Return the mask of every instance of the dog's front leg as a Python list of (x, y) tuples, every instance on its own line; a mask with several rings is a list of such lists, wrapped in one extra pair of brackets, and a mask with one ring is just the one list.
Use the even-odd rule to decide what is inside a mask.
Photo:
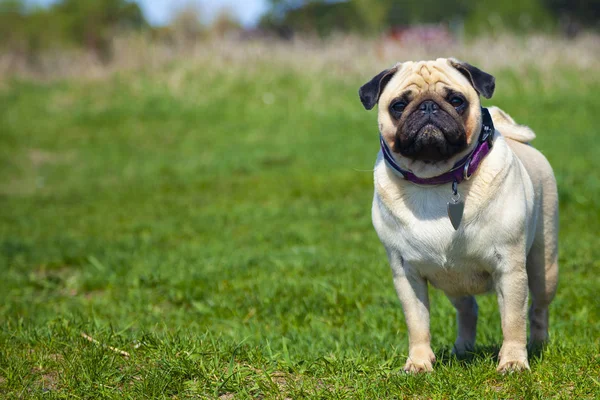
[(389, 258), (394, 277), (394, 285), (402, 305), (409, 333), (409, 355), (403, 370), (413, 373), (429, 371), (433, 370), (432, 364), (435, 360), (435, 356), (430, 345), (430, 329), (429, 305), (427, 281), (420, 276), (412, 267), (405, 262), (399, 254), (390, 254)]
[(528, 295), (527, 276), (523, 259), (523, 262), (507, 271), (497, 275), (495, 283), (502, 323), (503, 343), (499, 355), (499, 362), (497, 370), (502, 373), (512, 371), (529, 370), (526, 345), (527, 339), (527, 305)]

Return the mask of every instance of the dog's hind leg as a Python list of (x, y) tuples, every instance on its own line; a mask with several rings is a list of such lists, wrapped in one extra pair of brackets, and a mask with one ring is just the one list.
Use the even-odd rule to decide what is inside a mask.
[(473, 351), (475, 346), (478, 311), (478, 306), (474, 296), (453, 297), (447, 296), (457, 311), (457, 316), (458, 334), (452, 352), (456, 355), (462, 357)]
[(536, 230), (536, 234), (533, 245), (527, 257), (527, 264), (528, 284), (532, 299), (529, 311), (530, 332), (529, 347), (534, 348), (543, 345), (548, 339), (549, 314), (548, 307), (556, 292), (558, 276), (558, 253), (557, 244), (558, 222), (558, 208), (556, 192), (556, 185), (544, 185), (544, 195), (542, 201), (542, 209)]

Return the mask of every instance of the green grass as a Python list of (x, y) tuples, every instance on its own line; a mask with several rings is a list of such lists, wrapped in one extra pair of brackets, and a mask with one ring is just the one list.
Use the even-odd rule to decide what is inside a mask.
[[(600, 237), (600, 155), (598, 121), (600, 84), (561, 74), (572, 90), (556, 89), (530, 72), (527, 78), (500, 71), (493, 101), (539, 134), (535, 142), (555, 168), (561, 195), (560, 287), (551, 309), (551, 343), (544, 353), (531, 359), (531, 373), (500, 375), (494, 369), (502, 334), (495, 296), (481, 296), (477, 351), (472, 360), (457, 360), (449, 354), (456, 331), (454, 310), (440, 291), (432, 290), (432, 341), (438, 360), (433, 374), (410, 376), (401, 373), (407, 350), (406, 328), (383, 250), (371, 225), (372, 167), (378, 147), (375, 112), (364, 112), (356, 94), (365, 77), (319, 76), (261, 68), (231, 71), (190, 69), (176, 86), (170, 82), (174, 66), (159, 72), (123, 74), (98, 82), (10, 82), (0, 93), (0, 397), (11, 398), (385, 398), (598, 398), (600, 394)], [(113, 346), (132, 354), (126, 358), (106, 347)], [(93, 344), (81, 336), (83, 331), (101, 344)]]

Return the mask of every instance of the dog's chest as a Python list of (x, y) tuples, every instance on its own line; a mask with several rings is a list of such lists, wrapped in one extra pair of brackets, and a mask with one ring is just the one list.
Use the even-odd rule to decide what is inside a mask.
[(399, 236), (398, 244), (402, 252), (404, 260), (414, 268), (434, 286), (451, 295), (479, 294), (489, 291), (492, 287), (491, 273), (493, 269), (493, 263), (489, 262), (494, 252), (493, 247), (481, 239), (486, 236), (484, 231), (481, 235), (474, 235), (476, 227), (472, 226), (465, 230), (456, 233), (453, 229), (441, 229), (436, 225), (425, 222), (419, 230), (414, 230)]
[(466, 227), (464, 222), (459, 230), (455, 232), (446, 214), (446, 204), (437, 204), (436, 208), (443, 210), (429, 220), (411, 220), (407, 223), (399, 222), (396, 233), (392, 233), (396, 238), (397, 244), (402, 250), (403, 258), (415, 265), (423, 265), (423, 269), (428, 265), (435, 265), (445, 269), (458, 269), (468, 265), (476, 264), (489, 256), (489, 241), (485, 239), (488, 237), (489, 227), (481, 226), (476, 222), (471, 221)]
[(374, 223), (380, 237), (386, 246), (391, 249), (397, 249), (404, 261), (432, 283), (436, 287), (443, 290), (450, 295), (460, 295), (482, 293), (491, 289), (492, 282), (491, 275), (494, 257), (493, 234), (499, 230), (494, 225), (493, 219), (475, 218), (478, 211), (487, 211), (474, 209), (473, 204), (465, 206), (465, 214), (461, 228), (456, 232), (447, 217), (447, 204), (449, 196), (444, 189), (430, 191), (427, 197), (417, 199), (408, 195), (386, 204), (377, 198), (374, 207)]

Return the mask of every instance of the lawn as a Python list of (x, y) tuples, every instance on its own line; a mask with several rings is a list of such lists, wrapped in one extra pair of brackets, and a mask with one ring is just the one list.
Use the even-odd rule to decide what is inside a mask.
[(472, 359), (458, 360), (449, 354), (456, 333), (455, 312), (442, 293), (432, 289), (432, 345), (438, 358), (434, 373), (416, 376), (401, 373), (407, 350), (407, 331), (384, 252), (371, 225), (372, 167), (378, 148), (376, 113), (363, 111), (356, 89), (379, 70), (322, 74), (267, 65), (235, 66), (234, 70), (172, 63), (159, 68), (116, 73), (98, 79), (8, 80), (0, 87), (0, 394), (3, 398), (221, 398), (549, 398), (600, 398), (600, 154), (598, 120), (600, 105), (598, 70), (587, 76), (559, 67), (548, 81), (548, 72), (497, 70), (497, 95), (485, 103), (499, 105), (519, 122), (530, 126), (539, 134), (534, 144), (548, 157), (558, 178), (561, 217), (559, 290), (551, 308), (551, 342), (545, 351), (531, 359), (531, 372), (501, 376), (495, 372), (496, 357), (502, 338), (495, 295), (481, 296), (478, 345)]

